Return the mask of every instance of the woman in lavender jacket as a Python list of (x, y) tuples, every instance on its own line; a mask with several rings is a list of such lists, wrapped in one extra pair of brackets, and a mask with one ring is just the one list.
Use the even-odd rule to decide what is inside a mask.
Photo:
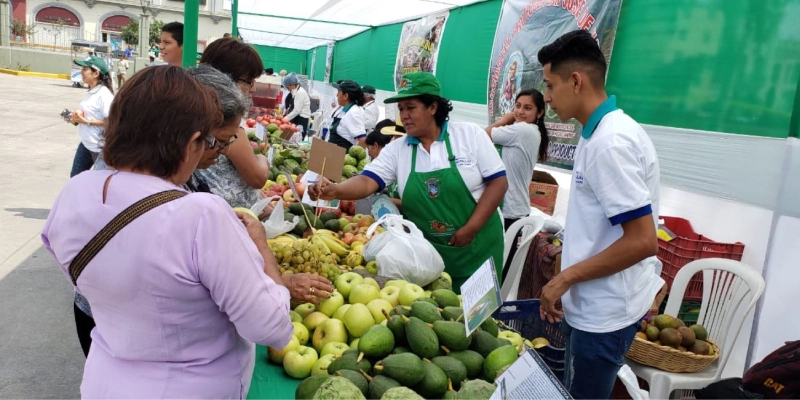
[[(208, 193), (192, 193), (147, 212), (120, 231), (89, 263), (77, 281), (76, 289), (90, 301), (97, 327), (92, 331), (92, 344), (85, 366), (81, 391), (83, 398), (246, 398), (254, 363), (254, 342), (278, 348), (285, 347), (294, 332), (289, 316), (289, 295), (266, 243), (264, 227), (250, 216), (236, 215), (222, 199)], [(125, 208), (145, 197), (166, 190), (181, 190), (202, 157), (210, 131), (221, 123), (222, 116), (216, 95), (178, 67), (146, 68), (131, 78), (111, 107), (103, 157), (113, 170), (87, 172), (70, 180), (59, 195), (45, 225), (41, 239), (67, 277), (70, 263), (91, 238)]]

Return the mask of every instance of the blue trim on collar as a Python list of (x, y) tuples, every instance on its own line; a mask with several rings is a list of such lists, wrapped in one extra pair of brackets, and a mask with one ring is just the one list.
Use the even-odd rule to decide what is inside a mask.
[[(447, 132), (448, 125), (448, 121), (445, 121), (439, 136), (436, 141), (440, 142), (444, 142), (445, 137), (444, 133)], [(407, 139), (407, 145), (417, 145), (421, 143), (416, 137), (411, 137), (413, 136), (406, 135)]]
[(351, 103), (341, 109), (342, 111), (340, 112), (344, 113), (348, 112), (352, 107), (355, 103)]
[(618, 109), (616, 105), (616, 96), (610, 96), (593, 111), (582, 131), (582, 137), (585, 139), (589, 139), (605, 115)]

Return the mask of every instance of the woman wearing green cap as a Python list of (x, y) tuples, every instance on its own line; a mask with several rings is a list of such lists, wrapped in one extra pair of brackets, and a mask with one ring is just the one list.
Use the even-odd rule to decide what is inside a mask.
[(101, 151), (105, 122), (108, 117), (113, 97), (113, 84), (109, 73), (110, 69), (101, 57), (91, 56), (82, 60), (74, 60), (75, 64), (82, 67), (82, 81), (89, 86), (89, 90), (85, 95), (79, 106), (78, 110), (73, 111), (70, 122), (78, 125), (81, 142), (78, 147), (74, 158), (70, 178), (92, 168)]
[(339, 184), (324, 180), (308, 189), (312, 198), (352, 200), (364, 198), (397, 181), (404, 216), (418, 227), (437, 250), (444, 260), (445, 270), (452, 276), (454, 289), (460, 292), (460, 287), (487, 259), (492, 259), (499, 278), (503, 265), (504, 233), (498, 207), (508, 187), (505, 168), (497, 152), (493, 151), (493, 144), (482, 128), (473, 123), (448, 122), (451, 103), (442, 97), (438, 80), (431, 73), (419, 72), (404, 75), (397, 95), (384, 102), (398, 102), (399, 116), (407, 135), (403, 138), (389, 143), (375, 160), (364, 169), (363, 173)]

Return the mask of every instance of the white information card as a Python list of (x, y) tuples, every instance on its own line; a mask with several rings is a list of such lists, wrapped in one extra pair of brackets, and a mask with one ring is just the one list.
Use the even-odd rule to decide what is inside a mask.
[(489, 400), (501, 400), (518, 399), (522, 400), (545, 399), (571, 399), (570, 394), (547, 366), (535, 350), (527, 350), (513, 364), (496, 379), (497, 388)]
[(487, 319), (491, 317), (492, 313), (500, 307), (501, 303), (499, 286), (495, 266), (492, 258), (490, 256), (460, 288), (461, 291), (465, 322), (466, 334), (469, 335)]

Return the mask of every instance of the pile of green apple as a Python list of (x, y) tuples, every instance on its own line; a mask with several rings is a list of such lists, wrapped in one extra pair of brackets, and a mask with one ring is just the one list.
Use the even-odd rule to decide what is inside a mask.
[[(334, 283), (335, 289), (330, 298), (323, 300), (318, 306), (308, 303), (297, 306), (290, 314), (294, 327), (294, 334), (288, 345), (282, 349), (268, 348), (269, 361), (283, 366), (288, 375), (297, 379), (303, 379), (311, 375), (327, 375), (327, 366), (338, 356), (350, 349), (357, 349), (360, 337), (371, 327), (377, 324), (386, 324), (386, 315), (396, 306), (411, 306), (417, 299), (431, 295), (418, 285), (402, 280), (389, 280), (382, 289), (376, 280), (369, 277), (365, 278), (355, 272), (346, 272), (337, 277)], [(450, 276), (443, 272), (441, 279), (451, 281)]]

